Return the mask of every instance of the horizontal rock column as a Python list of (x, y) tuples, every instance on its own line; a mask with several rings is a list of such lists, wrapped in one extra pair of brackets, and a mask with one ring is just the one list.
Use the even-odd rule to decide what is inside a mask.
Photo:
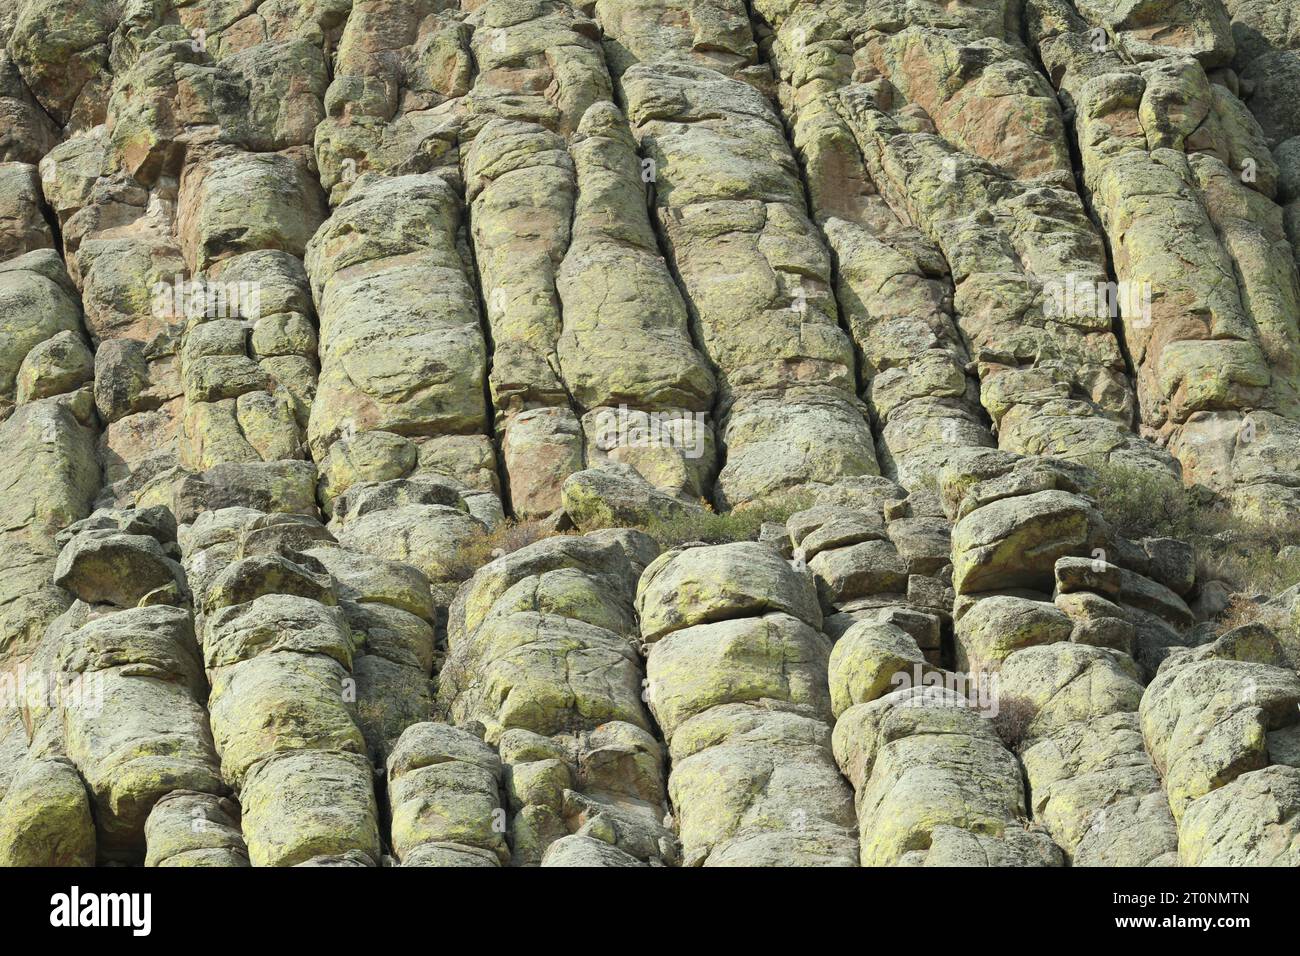
[(334, 863), (378, 865), (380, 853), (376, 800), (365, 740), (350, 711), (356, 692), (351, 670), (355, 639), (338, 604), (333, 580), (320, 563), (300, 552), (321, 536), (284, 529), (284, 516), (266, 515), (247, 509), (225, 509), (201, 514), (184, 538), (185, 559), (195, 585), (205, 661), (212, 687), (209, 706), (223, 776), (239, 795), (250, 862), (255, 866)]
[(506, 814), (501, 797), (502, 764), (494, 749), (469, 731), (443, 724), (427, 722), (410, 725), (402, 734), (388, 759), (388, 793), (392, 808), (393, 851), (403, 866), (498, 866), (510, 861), (510, 849), (506, 842)]
[(671, 550), (650, 564), (640, 579), (637, 600), (643, 642), (649, 645), (647, 671), (649, 704), (670, 748), (669, 790), (685, 865), (855, 865), (857, 852), (850, 792), (834, 766), (830, 748), (830, 697), (826, 674), (830, 643), (820, 631), (822, 616), (811, 579), (795, 571), (776, 550), (759, 542)]
[(610, 845), (607, 856), (622, 863), (675, 863), (677, 844), (664, 825), (663, 753), (642, 700), (643, 672), (637, 651), (632, 592), (635, 575), (627, 552), (617, 540), (563, 536), (540, 541), (486, 563), (459, 591), (450, 612), (447, 658), (439, 675), (439, 707), (456, 725), (483, 724), (486, 742), (497, 747), (506, 769), (505, 782), (511, 815), (510, 840), (514, 865), (538, 865), (553, 844), (571, 834)]

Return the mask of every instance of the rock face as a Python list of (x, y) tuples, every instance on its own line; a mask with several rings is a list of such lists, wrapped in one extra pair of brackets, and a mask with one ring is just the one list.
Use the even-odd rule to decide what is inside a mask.
[[(1285, 568), (1300, 511), (1300, 4), (1293, 0), (892, 0), (267, 0), (11, 0), (0, 13), (0, 846), (0, 864), (193, 866), (1294, 865), (1300, 861), (1300, 594), (1295, 575), (1227, 583), (1241, 528), (1267, 528), (1277, 541), (1249, 561)], [(1215, 517), (1214, 530), (1174, 514), (1184, 498)]]

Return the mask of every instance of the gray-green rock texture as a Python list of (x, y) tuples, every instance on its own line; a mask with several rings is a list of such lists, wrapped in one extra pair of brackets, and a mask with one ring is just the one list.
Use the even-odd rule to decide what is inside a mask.
[[(1300, 864), (1300, 64), (1300, 0), (8, 0), (0, 25), (0, 866), (1271, 866)], [(1143, 525), (1185, 498), (1218, 523)], [(1159, 491), (1121, 521), (1114, 476)], [(1262, 587), (1231, 580), (1232, 563), (1296, 569)]]

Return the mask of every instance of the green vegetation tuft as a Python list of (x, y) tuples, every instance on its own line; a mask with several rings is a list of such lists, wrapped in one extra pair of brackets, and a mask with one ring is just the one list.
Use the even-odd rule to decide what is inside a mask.
[(719, 544), (757, 539), (764, 523), (776, 523), (784, 525), (790, 516), (811, 506), (812, 498), (806, 495), (796, 495), (779, 502), (769, 500), (746, 505), (738, 510), (719, 514), (705, 506), (705, 511), (683, 514), (670, 518), (654, 518), (641, 529), (655, 539), (664, 550), (691, 542), (703, 542), (709, 544)]
[(1177, 479), (1160, 472), (1129, 466), (1114, 465), (1097, 468), (1098, 481), (1092, 492), (1100, 509), (1112, 526), (1129, 538), (1164, 537), (1178, 538), (1193, 545), (1198, 555), (1198, 578), (1225, 581), (1238, 595), (1276, 595), (1300, 582), (1300, 520), (1283, 524), (1251, 523), (1232, 513), (1203, 488), (1186, 488)]

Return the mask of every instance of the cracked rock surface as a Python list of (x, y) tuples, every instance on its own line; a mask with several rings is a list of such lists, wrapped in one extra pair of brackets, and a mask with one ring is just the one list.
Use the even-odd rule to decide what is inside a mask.
[[(0, 866), (1300, 866), (1300, 571), (1265, 590), (1234, 585), (1221, 559), (1252, 550), (1241, 528), (1273, 528), (1272, 560), (1296, 562), (1300, 511), (1300, 0), (9, 0), (0, 20)], [(1215, 528), (1142, 524), (1174, 494), (1217, 516)], [(1115, 476), (1158, 491), (1117, 517)]]

